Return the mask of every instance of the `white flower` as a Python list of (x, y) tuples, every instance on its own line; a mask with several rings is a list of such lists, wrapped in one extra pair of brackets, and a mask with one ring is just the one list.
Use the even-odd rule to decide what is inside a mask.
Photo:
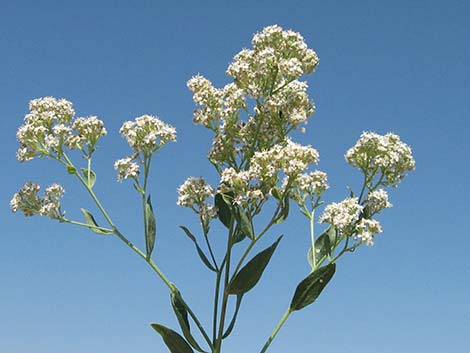
[(191, 208), (196, 205), (201, 207), (207, 198), (214, 196), (214, 191), (212, 187), (208, 184), (207, 184), (203, 178), (189, 177), (178, 189), (178, 196), (177, 205)]
[[(91, 116), (89, 117), (84, 117), (76, 119), (73, 124), (73, 128), (78, 134), (78, 139), (86, 142), (90, 150), (93, 149), (99, 139), (107, 134), (103, 121), (98, 119), (96, 116)], [(74, 145), (75, 141), (73, 140), (68, 141), (68, 145)]]
[(120, 130), (120, 132), (126, 139), (129, 144), (137, 154), (141, 152), (145, 154), (153, 153), (154, 152), (165, 144), (170, 141), (176, 141), (176, 131), (174, 127), (161, 121), (158, 117), (146, 115), (136, 118), (135, 121), (128, 121), (123, 124)]
[(252, 178), (268, 183), (276, 181), (279, 172), (283, 171), (285, 175), (293, 179), (308, 168), (310, 164), (317, 164), (319, 160), (319, 155), (318, 151), (310, 146), (303, 146), (288, 139), (284, 143), (278, 144), (267, 150), (255, 152), (253, 157), (251, 158), (249, 172)]
[(133, 162), (132, 158), (128, 157), (126, 158), (121, 159), (117, 160), (114, 164), (114, 168), (118, 171), (118, 176), (117, 180), (121, 182), (124, 179), (133, 178), (137, 178), (140, 172), (138, 163)]
[(355, 167), (361, 170), (368, 175), (373, 176), (379, 171), (384, 174), (382, 185), (390, 185), (395, 186), (405, 177), (406, 173), (415, 169), (415, 163), (410, 147), (401, 141), (399, 136), (391, 133), (384, 135), (380, 135), (373, 132), (364, 132), (354, 147), (348, 150), (345, 156), (346, 161)]
[(381, 224), (377, 221), (372, 219), (366, 219), (362, 218), (356, 226), (357, 236), (356, 234), (355, 238), (359, 239), (363, 242), (368, 246), (374, 245), (373, 239), (375, 235), (382, 232)]
[(40, 190), (40, 186), (35, 183), (28, 182), (21, 188), (19, 192), (15, 194), (10, 202), (10, 206), (13, 212), (21, 211), (26, 216), (40, 215), (47, 216), (53, 219), (60, 219), (64, 216), (64, 212), (61, 210), (60, 199), (63, 195), (65, 191), (63, 187), (57, 184), (54, 184), (45, 189), (45, 197), (40, 197), (38, 194)]
[(292, 186), (297, 188), (298, 192), (306, 194), (314, 195), (315, 194), (320, 195), (324, 191), (329, 188), (327, 181), (327, 174), (324, 172), (316, 170), (308, 174), (300, 174), (293, 180)]
[(388, 193), (383, 189), (379, 189), (373, 191), (369, 193), (365, 201), (365, 205), (369, 208), (372, 213), (377, 213), (381, 211), (386, 208), (391, 208), (392, 206), (388, 199)]
[(358, 204), (358, 198), (348, 198), (338, 203), (332, 203), (326, 206), (322, 215), (319, 220), (320, 223), (329, 223), (333, 226), (340, 231), (344, 231), (347, 228), (351, 226), (358, 221), (360, 212), (362, 211), (363, 207)]

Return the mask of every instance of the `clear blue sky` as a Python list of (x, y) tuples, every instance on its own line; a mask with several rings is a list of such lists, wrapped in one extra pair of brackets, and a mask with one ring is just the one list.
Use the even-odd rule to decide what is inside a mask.
[[(214, 182), (214, 173), (205, 158), (211, 137), (204, 129), (192, 123), (193, 103), (185, 81), (199, 72), (221, 86), (227, 82), (224, 72), (233, 55), (249, 44), (253, 33), (272, 23), (301, 32), (322, 61), (316, 73), (309, 77), (310, 92), (318, 108), (300, 142), (313, 144), (321, 153), (321, 168), (329, 173), (331, 188), (326, 195), (326, 201), (338, 201), (347, 196), (346, 184), (358, 189), (359, 174), (344, 162), (343, 155), (363, 130), (394, 131), (413, 147), (418, 169), (390, 195), (395, 207), (380, 216), (384, 231), (373, 248), (363, 248), (341, 260), (335, 277), (316, 304), (292, 316), (269, 351), (273, 353), (468, 353), (470, 328), (469, 199), (470, 103), (470, 4), (466, 1), (177, 1), (171, 2), (147, 1), (1, 1), (0, 8), (0, 139), (2, 154), (0, 221), (2, 225), (0, 252), (0, 353), (110, 353), (165, 352), (164, 344), (148, 324), (156, 321), (176, 328), (166, 289), (140, 260), (116, 239), (94, 235), (83, 230), (38, 217), (27, 219), (10, 213), (7, 201), (27, 179), (47, 185), (58, 180), (68, 189), (64, 201), (68, 216), (78, 219), (80, 206), (94, 210), (90, 199), (64, 171), (49, 160), (38, 160), (22, 165), (15, 160), (15, 134), (31, 98), (51, 95), (72, 100), (79, 115), (97, 115), (105, 121), (109, 134), (103, 141), (95, 163), (99, 178), (95, 189), (129, 237), (142, 246), (138, 200), (130, 185), (116, 183), (112, 162), (130, 152), (117, 132), (122, 122), (143, 114), (156, 114), (178, 128), (178, 143), (166, 146), (155, 160), (151, 189), (158, 219), (157, 262), (186, 297), (207, 323), (213, 280), (197, 262), (191, 244), (179, 233), (178, 224), (196, 225), (193, 214), (176, 206), (176, 189), (188, 175), (203, 176)], [(297, 215), (291, 221), (271, 233), (271, 238), (282, 232), (285, 236), (259, 287), (248, 295), (234, 335), (225, 344), (226, 353), (257, 352), (288, 304), (296, 284), (309, 270), (304, 256), (309, 242), (307, 224)]]

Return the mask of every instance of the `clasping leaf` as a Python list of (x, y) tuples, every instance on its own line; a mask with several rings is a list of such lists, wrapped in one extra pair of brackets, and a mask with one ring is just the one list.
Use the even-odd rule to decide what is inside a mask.
[(154, 248), (155, 241), (156, 237), (156, 220), (151, 202), (151, 198), (149, 194), (145, 207), (146, 208), (145, 213), (145, 225), (147, 230), (146, 235), (146, 244), (147, 258), (149, 259)]
[(108, 234), (112, 234), (114, 232), (111, 230), (106, 230), (98, 225), (92, 214), (87, 210), (81, 207), (81, 211), (84, 215), (86, 224), (91, 225), (90, 230), (98, 234), (104, 235)]
[(290, 305), (290, 311), (300, 310), (314, 302), (318, 297), (326, 286), (333, 276), (335, 272), (336, 266), (333, 262), (329, 264), (320, 268), (313, 272), (304, 279), (300, 283), (297, 287), (294, 295)]
[(188, 313), (184, 302), (179, 291), (176, 289), (170, 293), (172, 306), (180, 326), (184, 336), (191, 346), (198, 351), (202, 353), (206, 353), (198, 344), (192, 335), (190, 331), (190, 326), (188, 318)]

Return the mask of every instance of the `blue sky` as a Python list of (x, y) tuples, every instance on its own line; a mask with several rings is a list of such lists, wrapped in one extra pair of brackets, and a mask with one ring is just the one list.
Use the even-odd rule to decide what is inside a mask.
[[(24, 181), (33, 180), (45, 185), (58, 181), (68, 190), (63, 202), (69, 218), (80, 218), (79, 207), (94, 209), (91, 201), (69, 175), (51, 161), (41, 159), (21, 165), (15, 160), (16, 134), (30, 99), (50, 95), (72, 100), (79, 115), (97, 115), (105, 121), (109, 133), (102, 143), (94, 165), (99, 177), (95, 190), (130, 239), (143, 247), (137, 195), (128, 184), (115, 183), (114, 160), (130, 153), (117, 132), (122, 122), (143, 114), (155, 114), (178, 128), (178, 143), (166, 146), (154, 161), (151, 189), (158, 220), (156, 261), (208, 324), (212, 279), (198, 263), (192, 247), (177, 228), (181, 223), (196, 228), (196, 221), (189, 211), (176, 207), (176, 189), (189, 175), (204, 176), (215, 183), (215, 173), (205, 158), (212, 137), (192, 120), (194, 106), (185, 81), (199, 72), (220, 86), (228, 82), (224, 72), (233, 55), (250, 44), (252, 33), (274, 23), (300, 32), (322, 60), (316, 72), (308, 78), (309, 91), (318, 108), (300, 142), (313, 144), (321, 153), (320, 168), (328, 172), (331, 188), (325, 196), (328, 203), (347, 197), (347, 184), (358, 189), (361, 175), (344, 162), (343, 155), (364, 130), (398, 133), (413, 149), (418, 168), (390, 195), (395, 207), (380, 216), (384, 231), (372, 248), (362, 248), (340, 261), (336, 276), (315, 305), (291, 316), (269, 352), (376, 353), (468, 353), (470, 273), (467, 255), (470, 248), (468, 192), (469, 177), (470, 47), (470, 3), (463, 1), (193, 1), (162, 2), (156, 1), (0, 1), (0, 141), (3, 150), (0, 197), (1, 244), (0, 249), (0, 351), (8, 353), (100, 353), (165, 352), (164, 344), (147, 323), (157, 322), (176, 327), (166, 288), (138, 258), (113, 237), (102, 237), (39, 217), (27, 219), (11, 213), (7, 203)], [(260, 285), (248, 295), (234, 334), (225, 344), (226, 353), (258, 352), (288, 304), (297, 283), (309, 272), (304, 256), (308, 245), (308, 224), (297, 214), (273, 231), (266, 244), (280, 233), (286, 234)]]

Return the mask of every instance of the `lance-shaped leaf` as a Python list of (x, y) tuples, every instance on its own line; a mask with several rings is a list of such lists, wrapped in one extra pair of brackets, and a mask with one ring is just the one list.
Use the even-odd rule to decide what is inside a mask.
[(312, 268), (316, 267), (318, 264), (322, 263), (325, 259), (333, 254), (334, 250), (343, 238), (339, 236), (337, 236), (335, 228), (333, 226), (329, 226), (315, 241), (315, 247), (316, 251), (315, 258), (315, 267), (313, 264), (313, 259), (312, 248), (310, 247), (307, 255), (307, 259)]
[(146, 233), (146, 244), (147, 258), (150, 258), (152, 252), (154, 247), (156, 235), (156, 220), (151, 202), (151, 198), (149, 194), (145, 207), (145, 225), (147, 230)]
[(162, 337), (166, 345), (169, 349), (171, 353), (194, 353), (194, 352), (190, 345), (186, 341), (183, 337), (176, 332), (160, 324), (152, 323), (151, 327), (159, 333)]
[(90, 169), (89, 171), (87, 168), (81, 168), (81, 171), (85, 181), (89, 188), (92, 188), (94, 185), (96, 181), (96, 175), (94, 171)]
[(216, 207), (219, 220), (228, 228), (230, 228), (230, 225), (232, 221), (232, 215), (230, 205), (230, 201), (225, 199), (223, 195), (224, 194), (217, 193), (214, 199), (215, 203), (215, 207)]
[(89, 229), (98, 234), (104, 235), (108, 234), (112, 234), (114, 232), (111, 230), (105, 230), (104, 228), (100, 228), (100, 227), (91, 213), (87, 210), (83, 208), (81, 208), (81, 212), (83, 213), (85, 220), (86, 224), (87, 224), (93, 227), (94, 228), (89, 228)]
[(331, 263), (314, 271), (303, 280), (300, 283), (297, 287), (294, 295), (290, 305), (290, 310), (292, 311), (299, 310), (309, 305), (315, 301), (321, 293), (333, 276), (335, 272), (336, 266), (334, 263)]
[(196, 238), (189, 230), (189, 229), (184, 226), (180, 226), (180, 227), (188, 237), (195, 245), (198, 254), (203, 263), (212, 271), (217, 272), (216, 270), (198, 244)]
[(235, 309), (233, 317), (230, 323), (222, 337), (224, 339), (228, 337), (232, 331), (234, 327), (238, 314), (240, 308), (243, 295), (238, 295), (237, 298), (235, 306)]
[(228, 290), (229, 294), (241, 295), (247, 292), (255, 286), (260, 279), (270, 259), (274, 252), (282, 237), (281, 235), (272, 245), (261, 252), (254, 257), (237, 273), (235, 277), (229, 285)]
[(182, 331), (185, 338), (193, 348), (202, 353), (206, 353), (198, 344), (192, 335), (190, 331), (190, 326), (188, 318), (188, 314), (186, 306), (183, 300), (179, 291), (175, 290), (170, 293), (172, 306), (180, 326)]
[(239, 228), (242, 233), (247, 236), (251, 239), (254, 239), (255, 237), (253, 226), (253, 225), (247, 214), (244, 209), (240, 206), (239, 206), (235, 208), (235, 215), (237, 222)]

